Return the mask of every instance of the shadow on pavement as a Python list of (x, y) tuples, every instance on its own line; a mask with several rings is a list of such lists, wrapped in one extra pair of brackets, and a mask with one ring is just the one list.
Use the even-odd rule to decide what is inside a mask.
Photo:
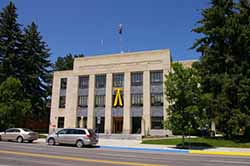
[(198, 143), (190, 142), (192, 143), (186, 142), (184, 144), (184, 148), (182, 144), (177, 144), (175, 148), (178, 149), (183, 149), (198, 150), (203, 150), (208, 149), (215, 148), (215, 147), (209, 144), (205, 143)]

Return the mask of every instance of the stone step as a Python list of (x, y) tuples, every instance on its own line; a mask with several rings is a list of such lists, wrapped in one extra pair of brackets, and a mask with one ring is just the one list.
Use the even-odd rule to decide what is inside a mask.
[(98, 134), (99, 138), (104, 139), (116, 139), (120, 140), (118, 139), (125, 140), (142, 140), (142, 136), (139, 134), (106, 134), (98, 133), (97, 136)]

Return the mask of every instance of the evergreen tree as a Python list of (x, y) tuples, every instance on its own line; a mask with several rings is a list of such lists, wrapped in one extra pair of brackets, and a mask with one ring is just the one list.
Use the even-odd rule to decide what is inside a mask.
[(54, 72), (55, 71), (68, 70), (72, 70), (73, 68), (74, 57), (75, 58), (80, 57), (84, 57), (84, 55), (82, 54), (77, 54), (73, 55), (70, 53), (68, 54), (64, 57), (58, 57), (53, 67)]
[(32, 112), (35, 117), (39, 117), (39, 115), (45, 115), (42, 113), (46, 110), (49, 85), (49, 77), (50, 73), (49, 68), (51, 65), (49, 59), (50, 53), (49, 55), (49, 50), (47, 44), (43, 40), (41, 35), (38, 31), (37, 25), (33, 21), (32, 24), (27, 26), (24, 30), (23, 41), (23, 49), (22, 64), (23, 76), (21, 79), (26, 97), (31, 100), (32, 106)]
[(206, 107), (209, 111), (211, 116), (215, 121), (219, 130), (225, 133), (226, 136), (230, 137), (239, 134), (240, 130), (249, 125), (250, 119), (249, 120), (250, 111), (249, 106), (250, 98), (246, 99), (249, 93), (249, 88), (246, 84), (249, 82), (250, 74), (249, 70), (250, 54), (249, 49), (250, 43), (250, 27), (249, 8), (242, 2), (235, 2), (232, 0), (211, 0), (211, 7), (203, 10), (202, 13), (203, 18), (198, 22), (200, 26), (194, 29), (193, 31), (202, 35), (202, 37), (195, 42), (193, 46), (196, 50), (202, 54), (199, 65), (196, 66), (202, 78), (203, 99), (205, 99)]
[(10, 76), (20, 79), (22, 70), (19, 69), (20, 64), (21, 66), (20, 56), (21, 58), (22, 36), (20, 28), (20, 24), (17, 23), (17, 19), (16, 8), (15, 6), (11, 1), (3, 10), (0, 14), (0, 82), (2, 82), (8, 78)]

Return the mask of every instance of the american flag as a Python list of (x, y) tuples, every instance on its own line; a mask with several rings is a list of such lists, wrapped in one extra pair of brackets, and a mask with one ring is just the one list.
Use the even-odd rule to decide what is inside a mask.
[(118, 31), (119, 34), (122, 34), (123, 28), (122, 24), (119, 24)]

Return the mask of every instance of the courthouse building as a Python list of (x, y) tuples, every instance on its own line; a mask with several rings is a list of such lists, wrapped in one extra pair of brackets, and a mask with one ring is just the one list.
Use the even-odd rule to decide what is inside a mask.
[(164, 129), (163, 122), (167, 115), (166, 110), (168, 103), (164, 94), (164, 85), (165, 75), (169, 73), (171, 64), (171, 55), (169, 49), (159, 50), (140, 52), (132, 52), (119, 54), (85, 57), (75, 58), (73, 70), (54, 72), (53, 81), (52, 99), (50, 121), (50, 133), (58, 128), (79, 127), (90, 128), (94, 129), (99, 133), (109, 134), (116, 133), (131, 134), (154, 135), (162, 135), (171, 134), (171, 132)]

